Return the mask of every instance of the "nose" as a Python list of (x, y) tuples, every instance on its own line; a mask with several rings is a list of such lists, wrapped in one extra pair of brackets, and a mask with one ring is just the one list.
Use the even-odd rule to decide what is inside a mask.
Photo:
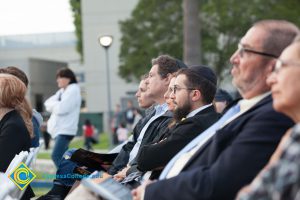
[(137, 99), (140, 95), (139, 94), (139, 90), (138, 90), (135, 95)]
[(175, 99), (175, 95), (174, 90), (170, 93), (169, 97), (170, 95), (170, 98), (174, 100)]
[(237, 63), (238, 62), (239, 54), (239, 49), (237, 49), (230, 58), (230, 63), (233, 64)]
[(165, 91), (164, 98), (165, 100), (169, 99), (169, 97), (170, 95), (168, 90), (166, 93)]
[(277, 81), (277, 74), (274, 72), (272, 72), (268, 77), (266, 81), (268, 86), (272, 87), (272, 85), (274, 85)]

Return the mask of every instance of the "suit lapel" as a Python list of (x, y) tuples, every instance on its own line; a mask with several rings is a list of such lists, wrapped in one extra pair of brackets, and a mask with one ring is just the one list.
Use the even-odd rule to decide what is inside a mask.
[[(268, 95), (260, 101), (247, 111), (231, 122), (225, 125), (222, 129), (231, 124), (232, 123), (233, 123), (241, 117), (248, 113), (253, 111), (254, 110), (271, 101), (272, 101), (272, 99), (271, 95)], [(193, 160), (197, 159), (200, 153), (204, 151), (209, 145), (212, 141), (214, 137), (218, 137), (215, 135), (209, 139), (205, 144), (203, 144), (201, 148), (197, 150), (197, 151), (191, 158), (184, 167), (183, 170), (191, 164), (193, 163)]]

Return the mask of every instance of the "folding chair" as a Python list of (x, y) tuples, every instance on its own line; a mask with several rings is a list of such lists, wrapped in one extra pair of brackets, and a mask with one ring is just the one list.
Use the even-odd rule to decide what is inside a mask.
[(5, 176), (3, 178), (3, 180), (1, 176), (1, 184), (3, 188), (4, 187), (3, 191), (1, 188), (1, 191), (0, 200), (4, 200), (19, 199), (17, 195), (18, 193), (19, 195), (20, 191), (22, 192), (8, 177), (13, 171), (21, 162), (25, 162), (28, 156), (28, 152), (26, 151), (21, 151), (20, 153), (16, 155), (9, 165), (5, 173), (1, 175)]

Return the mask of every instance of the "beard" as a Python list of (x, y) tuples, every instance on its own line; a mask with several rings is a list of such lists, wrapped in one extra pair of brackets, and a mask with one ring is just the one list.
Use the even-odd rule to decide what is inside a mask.
[(175, 122), (179, 122), (189, 114), (191, 109), (191, 105), (190, 102), (187, 101), (182, 107), (177, 107), (174, 111), (174, 119), (177, 121)]

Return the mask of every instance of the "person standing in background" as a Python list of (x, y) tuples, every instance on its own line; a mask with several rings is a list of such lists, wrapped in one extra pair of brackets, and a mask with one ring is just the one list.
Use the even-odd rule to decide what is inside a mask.
[(84, 138), (85, 140), (84, 145), (87, 150), (93, 150), (92, 145), (93, 141), (95, 141), (93, 137), (95, 130), (95, 128), (91, 123), (89, 119), (87, 119), (86, 118), (85, 123), (82, 128), (83, 130)]
[(214, 98), (214, 102), (215, 108), (218, 113), (224, 113), (224, 109), (226, 112), (226, 109), (225, 109), (233, 100), (232, 96), (225, 90), (220, 88), (219, 88), (216, 93), (215, 97)]
[(56, 78), (59, 89), (55, 94), (46, 100), (44, 104), (47, 111), (51, 113), (47, 126), (47, 131), (50, 133), (51, 137), (55, 139), (55, 142), (52, 154), (52, 159), (57, 167), (58, 167), (64, 153), (68, 148), (70, 142), (77, 133), (81, 102), (80, 87), (78, 86), (76, 78), (72, 70), (68, 68), (60, 68), (57, 73)]
[(131, 126), (135, 127), (139, 120), (143, 118), (143, 115), (142, 115), (140, 110), (137, 108), (135, 108), (134, 111), (134, 116), (135, 114), (133, 125)]
[(119, 104), (116, 104), (116, 105), (113, 117), (111, 123), (111, 128), (113, 135), (113, 144), (116, 145), (118, 144), (117, 130), (120, 125), (120, 124), (122, 121), (123, 113), (121, 112), (121, 108)]
[(49, 133), (47, 131), (47, 124), (48, 118), (46, 118), (43, 122), (40, 128), (40, 130), (42, 134), (44, 142), (44, 146), (45, 150), (48, 150), (50, 147), (50, 141), (51, 137)]
[(127, 130), (128, 128), (129, 132), (132, 132), (133, 128), (133, 125), (135, 117), (135, 111), (134, 113), (135, 108), (133, 106), (133, 102), (130, 100), (128, 100), (127, 103), (127, 109), (125, 111), (125, 117), (127, 126)]
[(119, 144), (123, 143), (124, 142), (128, 139), (128, 134), (129, 132), (127, 128), (126, 129), (126, 124), (122, 122), (121, 121), (119, 128), (117, 130), (117, 135)]

